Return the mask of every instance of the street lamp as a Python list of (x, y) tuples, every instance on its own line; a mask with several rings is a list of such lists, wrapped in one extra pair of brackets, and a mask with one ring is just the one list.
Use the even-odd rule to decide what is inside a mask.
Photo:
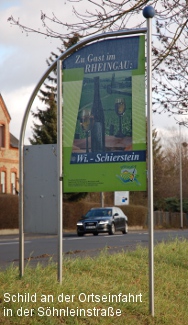
[(179, 134), (180, 148), (179, 153), (180, 151), (180, 158), (179, 156), (180, 166), (180, 228), (183, 229), (183, 202), (182, 185), (182, 146), (185, 147), (187, 147), (188, 143), (184, 142), (182, 144), (181, 139), (181, 125), (184, 125), (184, 122), (180, 122), (179, 125)]

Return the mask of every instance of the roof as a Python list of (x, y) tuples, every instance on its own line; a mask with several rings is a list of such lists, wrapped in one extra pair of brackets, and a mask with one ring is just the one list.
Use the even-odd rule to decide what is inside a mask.
[(19, 141), (14, 135), (10, 133), (10, 143), (11, 147), (18, 148), (19, 146)]
[(1, 94), (0, 95), (0, 106), (2, 109), (7, 119), (8, 123), (10, 122), (11, 118), (5, 103)]

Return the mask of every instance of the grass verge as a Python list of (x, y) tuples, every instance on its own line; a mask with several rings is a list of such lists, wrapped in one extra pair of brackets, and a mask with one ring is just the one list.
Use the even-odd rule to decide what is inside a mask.
[(188, 242), (176, 240), (169, 243), (162, 243), (156, 246), (154, 251), (155, 271), (155, 317), (149, 316), (148, 271), (148, 252), (146, 248), (139, 247), (134, 251), (109, 255), (105, 249), (97, 258), (87, 258), (65, 259), (63, 269), (63, 282), (61, 286), (57, 281), (57, 265), (51, 261), (46, 268), (39, 264), (34, 268), (27, 264), (24, 277), (19, 280), (19, 269), (13, 265), (4, 271), (0, 271), (0, 323), (5, 325), (16, 324), (32, 325), (45, 324), (56, 325), (60, 324), (77, 325), (88, 324), (149, 325), (182, 325), (187, 324), (188, 316), (188, 310), (187, 306), (188, 300)]

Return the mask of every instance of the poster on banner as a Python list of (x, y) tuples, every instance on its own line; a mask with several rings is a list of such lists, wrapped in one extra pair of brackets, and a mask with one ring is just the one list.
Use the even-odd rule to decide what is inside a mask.
[(86, 192), (109, 191), (141, 191), (146, 190), (146, 129), (145, 106), (145, 37), (142, 35), (98, 41), (86, 46), (75, 52), (63, 61), (63, 158), (64, 192)]

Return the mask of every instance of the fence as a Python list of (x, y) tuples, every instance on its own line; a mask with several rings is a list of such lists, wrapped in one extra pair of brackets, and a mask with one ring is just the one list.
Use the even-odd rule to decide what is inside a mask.
[[(180, 213), (169, 212), (159, 211), (154, 211), (154, 226), (156, 227), (175, 228), (180, 228), (181, 224), (181, 218)], [(183, 227), (188, 227), (188, 214), (184, 213), (183, 214)]]

